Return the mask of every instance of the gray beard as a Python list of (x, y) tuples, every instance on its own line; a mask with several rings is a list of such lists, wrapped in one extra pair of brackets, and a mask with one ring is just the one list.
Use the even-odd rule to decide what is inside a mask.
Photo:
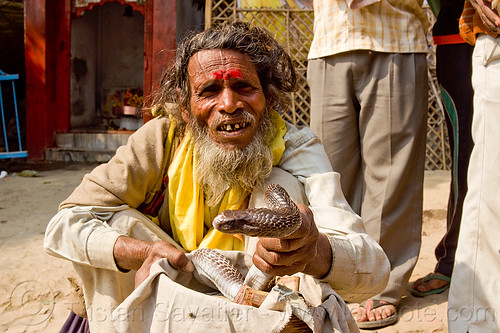
[(215, 144), (208, 134), (207, 126), (200, 124), (191, 116), (189, 129), (193, 135), (193, 141), (197, 162), (195, 166), (196, 178), (202, 189), (208, 206), (213, 207), (222, 201), (225, 193), (229, 188), (250, 192), (263, 189), (264, 182), (271, 173), (273, 165), (273, 157), (270, 145), (277, 130), (272, 122), (270, 110), (266, 109), (260, 120), (259, 126), (252, 141), (243, 149), (224, 149)]

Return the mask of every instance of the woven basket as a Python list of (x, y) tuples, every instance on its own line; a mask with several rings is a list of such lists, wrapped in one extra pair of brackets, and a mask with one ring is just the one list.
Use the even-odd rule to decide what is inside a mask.
[(284, 333), (291, 333), (308, 332), (312, 332), (312, 331), (307, 324), (300, 319), (298, 318), (294, 315), (293, 314), (288, 323), (281, 332)]

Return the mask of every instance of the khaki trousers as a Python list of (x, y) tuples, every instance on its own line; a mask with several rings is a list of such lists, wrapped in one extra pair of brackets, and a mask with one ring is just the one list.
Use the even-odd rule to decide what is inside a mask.
[(367, 233), (380, 243), (391, 263), (391, 271), (389, 283), (385, 291), (374, 298), (397, 304), (402, 297), (418, 257), (421, 241), (423, 189), (428, 103), (427, 63), (425, 54), (396, 54), (367, 51), (353, 51), (322, 58), (310, 60), (308, 64), (308, 81), (311, 91), (311, 128), (320, 136), (334, 171), (340, 172), (342, 189), (350, 205), (363, 219)]

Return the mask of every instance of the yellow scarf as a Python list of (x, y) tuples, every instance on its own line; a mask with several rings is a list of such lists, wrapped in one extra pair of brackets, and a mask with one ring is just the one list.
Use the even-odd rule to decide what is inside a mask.
[[(200, 247), (216, 248), (223, 250), (244, 250), (244, 242), (242, 236), (221, 233), (212, 227), (212, 222), (216, 215), (225, 210), (234, 210), (248, 208), (248, 193), (242, 193), (238, 190), (231, 188), (225, 194), (219, 207), (209, 207), (205, 204), (203, 192), (195, 178), (194, 166), (196, 162), (191, 135), (188, 133), (177, 150), (168, 170), (169, 216), (174, 239), (187, 251), (192, 251)], [(272, 120), (278, 131), (272, 142), (273, 165), (277, 165), (285, 149), (284, 138), (286, 131), (286, 124), (277, 111), (272, 111)], [(169, 135), (167, 141), (167, 147), (171, 146), (173, 136)], [(170, 130), (174, 127), (172, 123)]]

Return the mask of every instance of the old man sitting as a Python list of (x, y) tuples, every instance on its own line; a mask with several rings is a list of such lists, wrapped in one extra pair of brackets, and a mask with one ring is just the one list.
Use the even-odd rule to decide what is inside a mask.
[[(191, 36), (178, 47), (174, 64), (165, 75), (152, 105), (153, 113), (159, 115), (135, 132), (110, 161), (95, 168), (60, 206), (58, 214), (49, 222), (45, 238), (45, 249), (52, 255), (71, 260), (82, 281), (88, 318), (91, 331), (110, 332), (114, 330), (111, 313), (149, 274), (151, 265), (164, 257), (171, 266), (181, 271), (193, 272), (194, 266), (185, 253), (203, 247), (251, 252), (255, 266), (268, 274), (280, 276), (301, 272), (330, 287), (346, 300), (359, 302), (383, 290), (387, 281), (389, 263), (380, 246), (365, 233), (360, 217), (353, 212), (342, 195), (338, 174), (333, 171), (321, 143), (310, 129), (296, 127), (284, 121), (280, 115), (289, 105), (289, 92), (295, 91), (297, 78), (291, 59), (279, 44), (263, 29), (236, 21)], [(248, 208), (258, 201), (267, 183), (281, 183), (298, 204), (302, 217), (302, 226), (286, 239), (270, 238), (253, 239), (218, 232), (212, 226), (212, 220), (221, 211)]]

